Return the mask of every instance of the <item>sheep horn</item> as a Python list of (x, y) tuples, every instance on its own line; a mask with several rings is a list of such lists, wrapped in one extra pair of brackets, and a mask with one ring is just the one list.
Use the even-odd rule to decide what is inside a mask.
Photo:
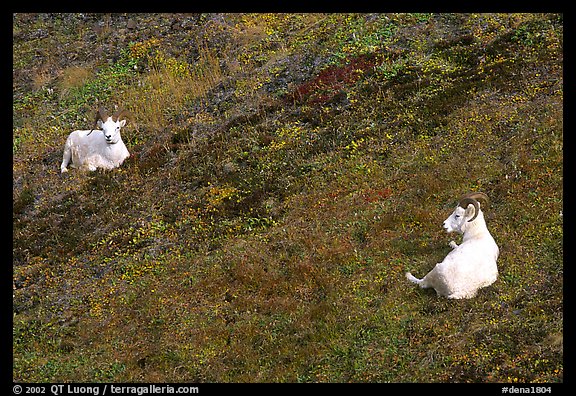
[(488, 196), (485, 193), (481, 192), (474, 192), (465, 195), (461, 198), (472, 198), (478, 200), (482, 202), (482, 204), (487, 205), (489, 202)]
[(123, 116), (125, 116), (129, 114), (128, 110), (124, 109), (121, 109), (117, 111), (112, 117), (114, 121), (118, 121)]
[(104, 122), (107, 120), (108, 116), (105, 110), (101, 107), (97, 110), (96, 116), (94, 121), (94, 125), (90, 132), (89, 131), (88, 136), (96, 128), (98, 120), (102, 120)]
[(487, 195), (481, 192), (476, 192), (474, 193), (470, 193), (465, 195), (461, 198), (459, 202), (459, 206), (465, 209), (467, 208), (469, 204), (474, 205), (475, 211), (474, 215), (468, 222), (473, 221), (477, 216), (480, 210), (480, 206), (478, 200), (484, 201), (486, 205), (489, 201)]

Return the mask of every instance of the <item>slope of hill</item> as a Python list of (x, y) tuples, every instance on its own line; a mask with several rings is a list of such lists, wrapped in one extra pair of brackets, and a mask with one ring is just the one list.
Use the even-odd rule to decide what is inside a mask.
[[(278, 382), (563, 382), (563, 77), (563, 16), (534, 14), (17, 14), (13, 15), (13, 345), (15, 381)], [(440, 227), (461, 194), (484, 190), (492, 200), (485, 212), (488, 226), (500, 247), (499, 280), (472, 300), (454, 301), (436, 297), (434, 290), (421, 290), (404, 280), (407, 269), (421, 277), (446, 255), (451, 238)], [(89, 128), (98, 105), (127, 107), (133, 114), (122, 134), (132, 155), (122, 167), (113, 171), (58, 173), (63, 144), (70, 130)]]

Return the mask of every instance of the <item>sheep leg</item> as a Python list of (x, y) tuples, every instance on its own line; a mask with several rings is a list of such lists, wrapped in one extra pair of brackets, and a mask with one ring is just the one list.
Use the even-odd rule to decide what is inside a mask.
[(70, 162), (71, 158), (71, 150), (70, 146), (67, 141), (64, 151), (63, 156), (63, 160), (61, 166), (61, 173), (63, 173), (68, 172), (68, 171), (67, 167)]

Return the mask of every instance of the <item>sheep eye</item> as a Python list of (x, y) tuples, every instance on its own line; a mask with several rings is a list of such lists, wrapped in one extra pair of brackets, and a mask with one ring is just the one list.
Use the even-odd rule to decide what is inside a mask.
[(459, 218), (461, 216), (459, 215), (455, 215), (455, 218)]

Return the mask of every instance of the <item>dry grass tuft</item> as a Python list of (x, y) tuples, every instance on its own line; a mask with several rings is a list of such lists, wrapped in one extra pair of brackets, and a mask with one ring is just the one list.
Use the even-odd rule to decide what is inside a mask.
[(69, 92), (73, 89), (81, 87), (87, 83), (90, 79), (94, 77), (94, 73), (92, 69), (88, 67), (78, 66), (72, 66), (66, 68), (62, 71), (58, 81), (58, 86), (61, 98), (67, 96)]
[(122, 94), (121, 100), (125, 103), (126, 107), (134, 109), (134, 116), (144, 125), (153, 130), (159, 130), (165, 128), (173, 116), (178, 114), (178, 109), (205, 96), (207, 92), (218, 84), (222, 78), (219, 60), (214, 53), (205, 46), (199, 46), (199, 56), (195, 63), (191, 64), (168, 56), (159, 51), (150, 56), (149, 60), (151, 71), (145, 75), (136, 77)]

